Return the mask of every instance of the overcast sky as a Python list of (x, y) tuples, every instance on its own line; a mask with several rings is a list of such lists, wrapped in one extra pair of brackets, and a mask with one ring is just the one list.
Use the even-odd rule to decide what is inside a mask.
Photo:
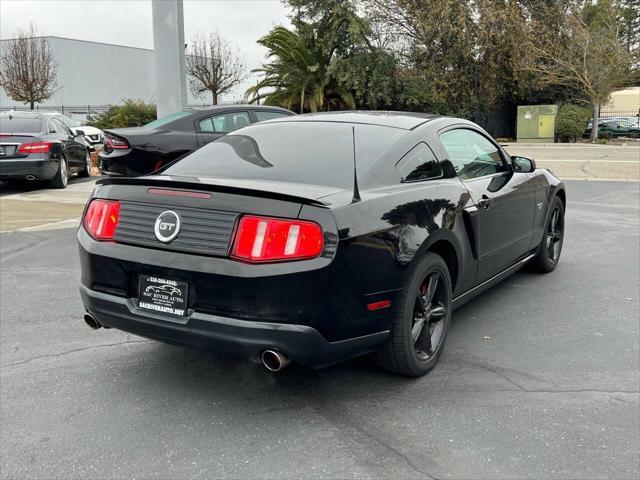
[[(44, 35), (56, 36), (146, 48), (153, 48), (151, 0), (90, 0), (0, 0), (0, 38), (12, 38), (17, 30), (27, 28), (32, 21)], [(225, 38), (237, 46), (244, 56), (249, 70), (260, 66), (264, 60), (265, 50), (257, 44), (256, 40), (265, 34), (274, 26), (280, 24), (289, 25), (287, 9), (277, 0), (184, 0), (185, 42), (198, 33), (205, 34), (217, 29)], [(240, 97), (248, 85), (255, 84), (255, 77), (246, 81), (228, 100)]]

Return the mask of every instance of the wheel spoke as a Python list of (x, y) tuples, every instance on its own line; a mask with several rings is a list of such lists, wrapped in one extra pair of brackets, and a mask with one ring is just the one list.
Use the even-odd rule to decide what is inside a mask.
[(418, 338), (422, 332), (424, 328), (426, 321), (424, 317), (422, 317), (418, 319), (417, 318), (412, 328), (412, 337), (414, 344), (417, 342)]
[(431, 309), (431, 315), (434, 322), (438, 321), (445, 317), (447, 312), (446, 313), (446, 309), (443, 305), (439, 305)]
[(428, 288), (426, 294), (426, 299), (427, 305), (431, 303), (434, 297), (437, 287), (439, 278), (439, 274), (438, 273), (434, 273), (429, 277), (429, 281)]
[(428, 321), (425, 321), (417, 338), (415, 344), (414, 344), (418, 352), (422, 351), (428, 354), (432, 353), (431, 335)]
[(558, 221), (558, 211), (557, 209), (553, 211), (550, 227), (550, 231), (553, 232), (556, 230), (556, 226)]
[(415, 303), (416, 303), (416, 307), (419, 312), (423, 314), (427, 312), (428, 308), (428, 304), (427, 304), (425, 296), (422, 294), (420, 290), (418, 290)]

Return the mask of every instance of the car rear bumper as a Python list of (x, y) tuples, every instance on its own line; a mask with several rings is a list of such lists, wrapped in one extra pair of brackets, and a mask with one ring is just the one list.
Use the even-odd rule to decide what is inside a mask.
[(59, 159), (38, 159), (20, 158), (14, 159), (4, 158), (0, 160), (0, 179), (6, 180), (13, 179), (17, 180), (26, 178), (32, 176), (40, 180), (47, 180), (54, 177), (59, 167)]
[(192, 311), (185, 317), (170, 317), (138, 308), (136, 300), (95, 291), (81, 285), (80, 292), (85, 309), (89, 312), (104, 326), (111, 327), (145, 337), (176, 345), (248, 358), (257, 362), (262, 351), (266, 349), (278, 350), (289, 356), (298, 364), (309, 367), (321, 367), (375, 350), (384, 342), (388, 335), (388, 331), (381, 332), (339, 341), (329, 342), (314, 328), (304, 325), (261, 322), (218, 316)]

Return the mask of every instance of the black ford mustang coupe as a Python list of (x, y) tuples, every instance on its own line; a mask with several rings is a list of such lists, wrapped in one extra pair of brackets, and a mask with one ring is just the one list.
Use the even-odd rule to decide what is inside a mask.
[(533, 160), (509, 156), (485, 131), (467, 120), (418, 114), (379, 112), (344, 112), (293, 116), (249, 126), (221, 138), (150, 177), (101, 179), (85, 209), (83, 223), (78, 232), (82, 273), (80, 288), (88, 325), (111, 327), (178, 345), (246, 356), (277, 372), (291, 361), (315, 368), (373, 351), (380, 366), (403, 375), (419, 376), (432, 369), (442, 352), (454, 309), (528, 263), (543, 273), (555, 269), (562, 249), (566, 197), (564, 185), (547, 170), (537, 169)]

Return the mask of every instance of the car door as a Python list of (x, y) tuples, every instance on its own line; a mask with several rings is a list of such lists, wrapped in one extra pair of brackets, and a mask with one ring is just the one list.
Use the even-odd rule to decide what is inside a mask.
[(225, 134), (252, 124), (248, 111), (232, 111), (197, 119), (195, 123), (198, 147), (201, 147)]
[(50, 132), (63, 143), (69, 170), (74, 171), (83, 168), (85, 163), (85, 158), (86, 146), (78, 141), (74, 133), (63, 123), (56, 117), (50, 119)]
[(452, 127), (440, 133), (439, 139), (458, 176), (471, 195), (474, 205), (466, 209), (471, 221), (478, 260), (478, 282), (483, 281), (509, 267), (530, 249), (535, 208), (536, 194), (536, 187), (531, 174), (514, 172), (508, 155), (491, 139), (481, 131), (466, 127)]

